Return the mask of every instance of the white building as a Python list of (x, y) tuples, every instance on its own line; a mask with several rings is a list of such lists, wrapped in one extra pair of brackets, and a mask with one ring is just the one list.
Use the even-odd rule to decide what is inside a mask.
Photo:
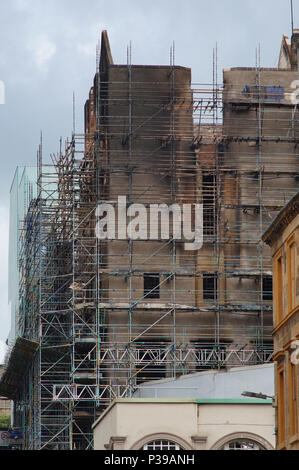
[(270, 396), (274, 396), (274, 376), (273, 363), (263, 366), (233, 369), (226, 372), (205, 372), (183, 377), (177, 380), (163, 380), (141, 386), (132, 399), (117, 399), (93, 425), (95, 450), (169, 450), (173, 449), (194, 450), (275, 450), (275, 411), (271, 398), (266, 400), (256, 399), (244, 399), (241, 394), (246, 391), (262, 393)]

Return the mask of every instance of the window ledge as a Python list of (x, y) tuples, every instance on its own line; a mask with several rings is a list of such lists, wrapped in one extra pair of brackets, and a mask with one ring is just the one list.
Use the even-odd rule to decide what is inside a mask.
[(290, 441), (289, 439), (290, 444), (292, 444), (298, 441), (299, 441), (299, 435), (298, 433), (294, 435), (290, 438)]

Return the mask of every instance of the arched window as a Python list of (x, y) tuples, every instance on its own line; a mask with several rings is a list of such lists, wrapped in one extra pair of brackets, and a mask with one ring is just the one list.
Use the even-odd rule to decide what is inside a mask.
[(140, 450), (151, 451), (162, 451), (175, 450), (179, 451), (180, 450), (184, 450), (184, 449), (174, 442), (166, 440), (156, 440), (148, 443), (144, 445), (143, 446)]
[(242, 432), (237, 432), (225, 436), (214, 444), (211, 450), (232, 450), (243, 451), (251, 450), (255, 451), (260, 450), (269, 450), (274, 451), (273, 445), (261, 436), (252, 433)]
[(145, 436), (134, 444), (130, 450), (158, 451), (172, 451), (189, 450), (193, 450), (193, 445), (183, 439), (179, 436), (167, 433), (156, 433)]
[(244, 439), (240, 439), (238, 440), (234, 440), (227, 443), (223, 446), (221, 450), (230, 450), (243, 451), (247, 451), (254, 450), (252, 451), (262, 450), (266, 450), (263, 446), (256, 442), (250, 440)]

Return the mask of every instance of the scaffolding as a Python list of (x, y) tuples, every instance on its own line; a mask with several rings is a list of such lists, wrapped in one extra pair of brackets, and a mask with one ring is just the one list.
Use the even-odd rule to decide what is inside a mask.
[[(20, 239), (20, 337), (40, 346), (20, 386), (15, 404), (16, 423), (24, 429), (25, 449), (93, 449), (92, 424), (114, 398), (131, 397), (142, 383), (206, 370), (267, 363), (272, 360), (272, 272), (270, 251), (261, 241), (262, 234), (282, 207), (298, 190), (298, 110), (285, 100), (286, 95), (267, 84), (267, 68), (228, 70), (223, 84), (219, 85), (214, 63), (213, 84), (191, 84), (191, 69), (176, 66), (173, 44), (169, 66), (132, 66), (129, 47), (127, 65), (114, 66), (107, 37), (104, 32), (96, 77), (85, 111), (85, 134), (74, 134), (57, 155), (52, 155), (52, 164), (44, 162), (41, 143), (38, 154), (38, 197), (32, 200), (26, 215)], [(121, 217), (118, 196), (126, 197), (125, 211), (134, 203), (149, 209), (151, 204), (203, 205), (203, 248), (198, 251), (185, 251), (185, 239), (177, 239), (171, 229), (168, 239), (163, 239), (158, 229), (156, 238), (131, 239), (126, 230), (129, 217)], [(98, 204), (109, 203), (116, 211), (118, 233), (126, 233), (121, 239), (99, 239), (96, 234)]]

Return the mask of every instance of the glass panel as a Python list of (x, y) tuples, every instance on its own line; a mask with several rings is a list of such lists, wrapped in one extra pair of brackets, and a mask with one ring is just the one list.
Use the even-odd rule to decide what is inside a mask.
[(254, 441), (244, 440), (238, 440), (225, 444), (222, 449), (223, 450), (234, 450), (238, 451), (259, 450), (266, 450), (261, 446)]
[(142, 449), (143, 450), (157, 450), (155, 451), (162, 450), (183, 450), (179, 445), (173, 442), (165, 440), (156, 440), (158, 441), (153, 441), (144, 445)]

